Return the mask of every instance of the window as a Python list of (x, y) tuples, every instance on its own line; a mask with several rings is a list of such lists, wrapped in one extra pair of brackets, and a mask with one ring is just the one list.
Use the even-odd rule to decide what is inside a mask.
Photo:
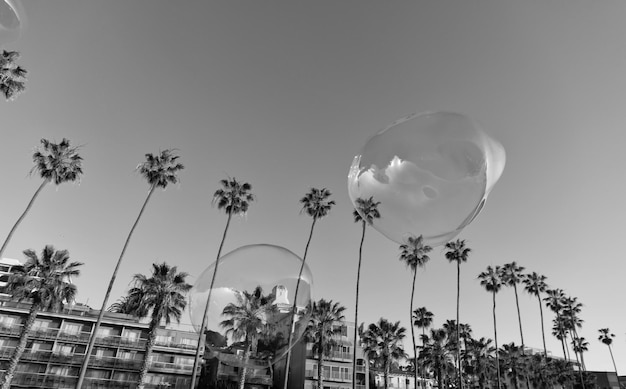
[(44, 331), (48, 329), (52, 321), (48, 320), (36, 319), (34, 324), (33, 325), (32, 330), (37, 331)]
[(62, 376), (67, 376), (69, 373), (69, 366), (51, 366), (48, 374)]
[(72, 335), (77, 335), (81, 332), (82, 326), (80, 323), (64, 322), (61, 328), (62, 333)]
[(98, 328), (97, 337), (102, 338), (108, 337), (113, 335), (113, 329), (114, 328), (101, 326), (101, 327)]
[(0, 272), (9, 272), (10, 270), (10, 266), (4, 265), (0, 265)]
[(55, 354), (66, 355), (72, 355), (74, 351), (74, 347), (72, 345), (64, 344), (56, 344), (53, 350)]
[(180, 344), (184, 345), (193, 346), (195, 347), (197, 344), (197, 339), (185, 338), (181, 338), (180, 340)]
[(123, 334), (123, 338), (131, 340), (139, 340), (141, 336), (141, 331), (139, 330), (124, 329)]
[(86, 375), (86, 376), (90, 378), (109, 379), (111, 374), (111, 372), (107, 370), (88, 369)]
[(119, 350), (118, 352), (118, 356), (116, 356), (120, 359), (127, 360), (133, 360), (137, 359), (137, 353), (136, 351), (126, 350)]
[(172, 337), (171, 336), (161, 335), (157, 335), (156, 339), (155, 340), (156, 344), (167, 344), (171, 343), (172, 339)]
[(0, 326), (5, 327), (10, 327), (21, 324), (21, 321), (19, 317), (13, 316), (0, 316)]

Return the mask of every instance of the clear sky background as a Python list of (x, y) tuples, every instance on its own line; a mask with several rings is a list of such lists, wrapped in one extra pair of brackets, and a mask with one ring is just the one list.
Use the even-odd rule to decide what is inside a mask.
[[(356, 1), (171, 1), (37, 0), (21, 2), (29, 22), (18, 40), (4, 47), (22, 51), (21, 64), (29, 70), (28, 91), (13, 102), (0, 102), (0, 161), (4, 180), (0, 204), (0, 234), (3, 240), (41, 181), (29, 175), (32, 151), (42, 137), (82, 144), (85, 174), (81, 184), (45, 188), (4, 255), (23, 260), (23, 249), (41, 250), (47, 243), (70, 251), (72, 259), (86, 263), (78, 280), (79, 299), (99, 309), (115, 262), (149, 187), (133, 170), (146, 154), (177, 147), (187, 168), (181, 173), (181, 184), (154, 195), (128, 249), (110, 303), (123, 294), (135, 272), (149, 273), (152, 262), (167, 261), (190, 273), (190, 282), (214, 261), (227, 216), (211, 206), (212, 194), (227, 175), (251, 183), (257, 198), (247, 216), (232, 222), (224, 253), (251, 242), (278, 244), (302, 256), (312, 219), (300, 213), (299, 199), (312, 187), (328, 187), (337, 203), (330, 216), (317, 224), (307, 261), (313, 273), (315, 298), (333, 299), (347, 306), (346, 317), (352, 319), (360, 226), (353, 222), (346, 183), (350, 161), (369, 137), (398, 118), (414, 112), (448, 110), (469, 114), (506, 147), (508, 162), (483, 211), (460, 235), (474, 251), (461, 270), (461, 322), (470, 323), (475, 337), (493, 337), (491, 298), (475, 278), (484, 268), (513, 261), (548, 277), (549, 286), (561, 288), (584, 303), (582, 335), (591, 343), (585, 357), (588, 369), (613, 370), (607, 348), (597, 340), (598, 328), (608, 327), (615, 333), (614, 352), (618, 369), (626, 364), (626, 327), (623, 242), (626, 187), (623, 171), (626, 161), (626, 3), (619, 1)], [(382, 316), (408, 327), (411, 274), (398, 259), (398, 245), (368, 229), (364, 250), (359, 319), (369, 324)], [(415, 307), (425, 306), (435, 314), (435, 327), (455, 317), (456, 269), (436, 247), (427, 266), (418, 272)], [(520, 342), (512, 288), (506, 288), (497, 295), (498, 343)], [(520, 300), (526, 345), (542, 348), (537, 300), (522, 292)], [(562, 356), (559, 342), (548, 333), (548, 349)], [(546, 310), (545, 325), (549, 332), (553, 315)]]

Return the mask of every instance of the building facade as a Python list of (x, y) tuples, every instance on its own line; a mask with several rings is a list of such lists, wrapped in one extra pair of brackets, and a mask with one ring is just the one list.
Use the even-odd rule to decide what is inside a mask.
[[(75, 388), (81, 365), (85, 357), (86, 347), (99, 312), (81, 304), (77, 304), (60, 312), (40, 312), (28, 339), (27, 348), (22, 356), (12, 383), (12, 388)], [(148, 323), (142, 323), (132, 316), (106, 312), (100, 326), (88, 368), (83, 388), (136, 388), (148, 334)], [(198, 339), (197, 332), (163, 328), (158, 329), (156, 341), (150, 362), (146, 388), (188, 389), (190, 385), (193, 360)], [(18, 342), (22, 326), (29, 312), (30, 304), (12, 301), (8, 295), (0, 296), (0, 372), (6, 370), (10, 358)]]

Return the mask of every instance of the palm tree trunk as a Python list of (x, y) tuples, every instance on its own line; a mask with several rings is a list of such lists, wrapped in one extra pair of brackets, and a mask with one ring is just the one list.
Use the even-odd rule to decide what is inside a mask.
[(148, 194), (136, 219), (128, 235), (116, 265), (108, 286), (96, 323), (94, 324), (81, 368), (78, 381), (75, 389), (81, 389), (86, 373), (91, 354), (97, 335), (111, 292), (114, 283), (120, 266), (126, 250), (135, 229), (157, 185), (152, 185)]
[(389, 385), (388, 381), (389, 381), (390, 362), (389, 360), (385, 360), (384, 367), (384, 383), (385, 389), (389, 389)]
[(247, 365), (249, 360), (250, 354), (250, 345), (248, 341), (246, 341), (246, 347), (243, 358), (243, 367), (242, 365), (239, 381), (239, 389), (244, 389), (245, 387), (245, 383), (247, 371)]
[(541, 300), (539, 293), (537, 295), (540, 311), (541, 324), (542, 332), (542, 336), (544, 351), (544, 357), (547, 358), (547, 350), (545, 338), (544, 322), (543, 315)]
[(497, 383), (497, 388), (500, 389), (501, 387), (501, 382), (500, 371), (498, 351), (497, 331), (496, 316), (496, 293), (497, 292), (493, 291), (493, 311), (494, 333), (495, 351), (496, 361)]
[(356, 286), (355, 307), (355, 321), (353, 341), (353, 368), (352, 385), (352, 389), (356, 389), (356, 355), (357, 343), (358, 321), (359, 290), (360, 278), (361, 263), (362, 257), (362, 251), (366, 229), (366, 223), (364, 219), (362, 222), (362, 235), (359, 248), (359, 258), (357, 272)]
[(307, 242), (301, 266), (299, 273), (295, 291), (293, 301), (290, 331), (288, 339), (288, 348), (285, 367), (284, 382), (284, 389), (288, 389), (288, 384), (289, 372), (291, 356), (291, 351), (293, 344), (293, 335), (294, 331), (295, 317), (297, 306), (297, 298), (301, 279), (306, 260), (309, 247), (312, 237), (315, 225), (317, 219), (314, 216), (309, 235)]
[(12, 355), (2, 381), (1, 385), (2, 389), (10, 389), (12, 380), (20, 359), (26, 347), (29, 334), (35, 322), (38, 312), (40, 308), (40, 304), (33, 303), (30, 308), (28, 317), (22, 328), (19, 341)]
[(615, 370), (617, 376), (619, 377), (616, 365), (614, 359), (611, 347), (610, 345), (607, 345), (609, 349), (612, 361), (614, 366), (614, 370)]
[(193, 389), (195, 388), (197, 369), (200, 361), (200, 352), (202, 348), (203, 342), (205, 342), (205, 334), (207, 317), (210, 304), (211, 295), (218, 269), (220, 257), (232, 217), (232, 211), (228, 213), (227, 222), (224, 230), (223, 235), (218, 251), (216, 259), (214, 272), (212, 278), (206, 302), (200, 329), (200, 334), (197, 345), (196, 350), (193, 367), (192, 374), (191, 384), (190, 388)]
[[(425, 344), (425, 328), (427, 327), (422, 327), (422, 346), (424, 350)], [(422, 372), (422, 377), (423, 379), (425, 375), (426, 377), (426, 370), (425, 363), (420, 364), (420, 365)], [(426, 387), (426, 382), (422, 380), (421, 382), (423, 389), (427, 388)], [(417, 365), (417, 361), (416, 359), (416, 363)]]
[(13, 234), (32, 206), (35, 200), (38, 196), (41, 191), (50, 181), (49, 179), (45, 179), (41, 184), (36, 191), (32, 197), (26, 208), (13, 226), (0, 249), (0, 258), (2, 258), (4, 252)]
[(410, 303), (410, 314), (409, 321), (411, 329), (412, 339), (413, 350), (415, 358), (415, 364), (416, 366), (414, 374), (415, 381), (415, 385), (417, 385), (418, 376), (417, 371), (417, 363), (416, 342), (415, 338), (413, 320), (412, 316), (413, 312), (414, 292), (416, 280), (417, 269), (414, 269), (413, 274), (413, 279), (411, 296)]
[(226, 227), (224, 227), (224, 232), (220, 246), (217, 250), (217, 257), (215, 260), (215, 269), (211, 278), (211, 284), (209, 287), (209, 294), (206, 300), (206, 304), (204, 307), (204, 313), (202, 316), (202, 324), (200, 324), (200, 336), (198, 339), (198, 344), (196, 347), (196, 355), (193, 361), (193, 369), (191, 372), (191, 389), (194, 389), (196, 384), (196, 374), (200, 360), (200, 350), (202, 349), (202, 345), (205, 340), (205, 335), (207, 316), (209, 312), (209, 308), (211, 301), (211, 293), (215, 284), (215, 278), (217, 275), (217, 269), (220, 264), (220, 258), (222, 255), (222, 249), (226, 240), (226, 235), (228, 232), (228, 228), (233, 215), (232, 211), (228, 213), (228, 217), (226, 220)]
[(319, 344), (321, 345), (318, 345), (319, 350), (318, 351), (318, 378), (317, 387), (318, 389), (322, 389), (323, 387), (323, 363), (324, 361), (322, 347), (323, 345)]
[(460, 295), (460, 261), (457, 261), (457, 295), (456, 318), (456, 338), (457, 348), (456, 352), (457, 356), (458, 384), (458, 388), (462, 389), (462, 373), (461, 369), (460, 348), (460, 337), (459, 330), (460, 326), (459, 317)]
[(155, 342), (156, 338), (156, 332), (158, 325), (160, 321), (160, 316), (159, 319), (153, 319), (150, 324), (147, 341), (145, 349), (144, 356), (139, 374), (138, 380), (138, 384), (137, 389), (144, 389), (145, 385), (145, 380), (149, 367), (150, 363), (150, 359)]

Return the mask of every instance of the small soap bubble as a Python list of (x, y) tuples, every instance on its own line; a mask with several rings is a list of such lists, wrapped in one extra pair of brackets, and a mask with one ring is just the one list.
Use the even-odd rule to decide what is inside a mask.
[[(255, 348), (258, 354), (264, 354), (264, 358), (271, 354), (273, 364), (281, 360), (287, 355), (289, 333), (294, 296), (300, 270), (303, 260), (286, 248), (268, 244), (255, 244), (241, 247), (221, 257), (218, 268), (207, 315), (207, 335), (206, 346), (212, 352), (223, 352), (243, 339), (234, 339), (220, 323), (232, 317), (223, 312), (229, 304), (238, 305), (245, 293), (252, 295), (257, 287), (261, 288), (263, 296), (268, 297), (268, 302), (271, 306), (258, 317), (264, 325), (259, 330), (267, 333), (258, 332), (253, 335), (258, 342)], [(298, 290), (294, 328), (293, 345), (302, 337), (309, 320), (311, 311), (312, 275), (305, 263)], [(199, 332), (216, 263), (213, 263), (200, 275), (190, 293), (190, 313), (192, 325)], [(255, 367), (255, 356), (251, 354), (251, 359), (248, 363), (250, 367)]]
[(453, 239), (480, 213), (489, 193), (503, 172), (506, 158), (503, 146), (484, 132), (475, 122), (465, 115), (451, 112), (434, 112), (409, 115), (395, 122), (369, 139), (354, 159), (349, 171), (348, 184), (349, 195), (354, 205), (358, 198), (366, 199), (372, 197), (381, 204), (377, 207), (382, 217), (373, 220), (373, 227), (388, 238), (400, 244), (405, 243), (408, 237), (423, 235), (425, 243), (433, 247), (441, 245)]

